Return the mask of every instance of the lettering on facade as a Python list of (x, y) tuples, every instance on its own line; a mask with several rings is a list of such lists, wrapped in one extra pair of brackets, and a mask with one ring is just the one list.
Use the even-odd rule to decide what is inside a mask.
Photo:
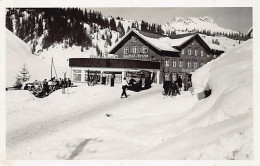
[(182, 72), (191, 73), (189, 72), (194, 72), (196, 70), (192, 69), (186, 69), (182, 68)]
[(124, 58), (133, 59), (148, 59), (149, 55), (148, 57), (148, 54), (126, 54), (128, 55), (123, 55)]

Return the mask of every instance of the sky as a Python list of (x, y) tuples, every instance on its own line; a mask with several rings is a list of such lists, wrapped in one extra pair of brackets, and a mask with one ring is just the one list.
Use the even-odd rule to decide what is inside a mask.
[(139, 21), (143, 20), (152, 23), (165, 24), (171, 21), (175, 17), (193, 17), (208, 16), (213, 18), (214, 22), (220, 26), (226, 28), (237, 31), (240, 31), (246, 34), (252, 26), (252, 7), (177, 7), (165, 8), (160, 7), (156, 8), (152, 8), (146, 7), (148, 8), (139, 7), (141, 8), (127, 7), (121, 7), (119, 8), (90, 8), (96, 11), (101, 11), (104, 16), (112, 16), (116, 17), (118, 16), (128, 20), (135, 20)]

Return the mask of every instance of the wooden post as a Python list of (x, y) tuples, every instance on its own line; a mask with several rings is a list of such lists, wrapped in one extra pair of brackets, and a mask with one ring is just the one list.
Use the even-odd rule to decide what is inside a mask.
[(65, 87), (66, 85), (65, 84), (66, 72), (64, 72), (64, 84), (62, 88), (62, 94), (65, 94)]
[(51, 80), (52, 78), (52, 68), (53, 62), (53, 58), (52, 56), (51, 65)]

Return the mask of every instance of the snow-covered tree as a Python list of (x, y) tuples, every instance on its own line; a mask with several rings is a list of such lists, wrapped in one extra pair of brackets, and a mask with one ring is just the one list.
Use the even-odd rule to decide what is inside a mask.
[(30, 77), (29, 72), (26, 66), (26, 65), (25, 63), (21, 69), (20, 74), (19, 73), (16, 77), (16, 81), (14, 85), (14, 87), (22, 88), (21, 87), (23, 82), (25, 82), (29, 80), (31, 76)]

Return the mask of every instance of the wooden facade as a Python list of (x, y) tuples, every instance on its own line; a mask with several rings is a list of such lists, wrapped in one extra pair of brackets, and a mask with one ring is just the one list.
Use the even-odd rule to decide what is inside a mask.
[[(171, 39), (165, 36), (157, 35), (135, 30), (132, 30), (127, 34), (110, 50), (109, 54), (114, 54), (115, 58), (132, 59), (139, 59), (151, 61), (156, 61), (161, 62), (160, 72), (160, 84), (165, 80), (175, 80), (179, 75), (183, 80), (187, 79), (191, 72), (202, 66), (213, 59), (217, 58), (221, 54), (225, 51), (215, 50), (211, 49), (203, 39), (197, 34), (190, 35), (190, 37), (186, 37), (183, 42), (184, 37), (180, 38)], [(162, 49), (156, 45), (156, 41), (158, 41), (158, 46), (160, 43), (162, 38), (167, 38), (170, 44), (172, 40), (172, 48)], [(178, 41), (183, 41), (181, 43)]]

